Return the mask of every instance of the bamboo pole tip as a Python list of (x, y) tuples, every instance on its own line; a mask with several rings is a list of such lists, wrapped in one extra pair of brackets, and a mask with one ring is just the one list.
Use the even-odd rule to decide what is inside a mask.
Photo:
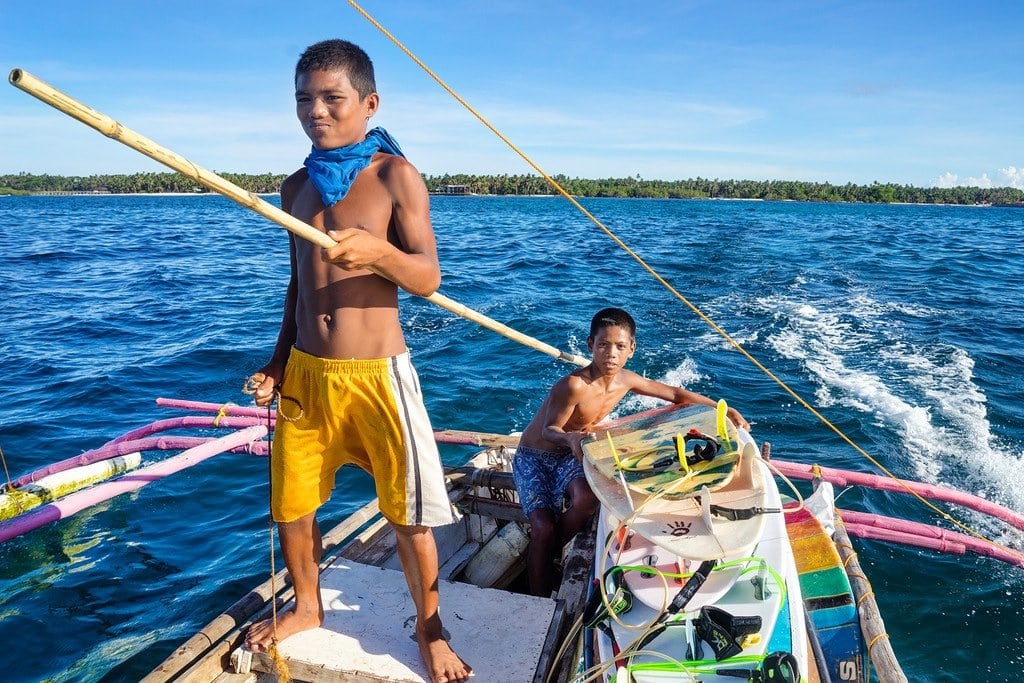
[(24, 73), (22, 69), (18, 68), (15, 68), (10, 71), (9, 76), (9, 82), (15, 86), (21, 79)]

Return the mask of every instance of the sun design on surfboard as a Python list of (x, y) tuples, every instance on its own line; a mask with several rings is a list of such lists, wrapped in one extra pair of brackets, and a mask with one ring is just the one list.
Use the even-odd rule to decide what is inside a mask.
[(680, 537), (688, 535), (691, 530), (691, 523), (683, 521), (673, 521), (666, 526), (669, 534), (674, 537)]

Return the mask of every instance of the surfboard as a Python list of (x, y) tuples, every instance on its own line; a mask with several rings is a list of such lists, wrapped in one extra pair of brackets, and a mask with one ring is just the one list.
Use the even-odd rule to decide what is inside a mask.
[[(735, 446), (738, 432), (725, 415), (727, 408), (723, 400), (718, 407), (694, 406), (665, 411), (659, 410), (639, 414), (630, 419), (623, 418), (607, 425), (596, 440), (584, 444), (584, 452), (604, 477), (623, 479), (631, 491), (641, 494), (656, 494), (667, 499), (681, 499), (694, 494), (706, 485), (712, 491), (729, 483), (736, 469), (739, 453)], [(696, 460), (695, 449), (698, 443), (703, 446), (716, 440), (721, 450), (713, 459), (688, 464), (687, 460)], [(694, 445), (680, 445), (679, 439), (693, 439)]]
[(817, 507), (830, 511), (835, 506), (832, 485), (824, 481), (799, 507), (795, 501), (786, 500), (786, 530), (793, 550), (805, 607), (824, 654), (824, 661), (829, 663), (831, 681), (851, 680), (865, 670), (865, 649), (852, 588), (836, 546), (822, 522), (813, 512)]
[[(634, 532), (626, 534), (620, 532), (612, 542), (609, 551), (615, 565), (622, 569), (622, 580), (634, 598), (661, 613), (685, 583), (684, 577), (694, 572), (701, 562), (695, 560), (688, 560), (672, 554), (652, 541)], [(711, 573), (687, 605), (689, 611), (699, 610), (702, 606), (715, 603), (731, 588), (743, 570), (743, 565), (738, 565)], [(606, 513), (602, 519), (599, 529), (618, 531), (619, 520)]]
[[(679, 557), (692, 560), (725, 559), (740, 556), (751, 549), (760, 536), (764, 523), (765, 477), (753, 439), (726, 419), (724, 401), (716, 408), (705, 406), (671, 406), (616, 420), (596, 430), (596, 438), (583, 444), (583, 469), (589, 485), (607, 511), (637, 533)], [(716, 435), (723, 448), (713, 459), (684, 466), (687, 453), (681, 451), (678, 438), (693, 430), (704, 436)]]
[[(791, 652), (802, 675), (807, 671), (809, 655), (800, 579), (790, 546), (785, 519), (781, 512), (759, 515), (764, 524), (752, 547), (740, 557), (715, 565), (706, 580), (661, 633), (646, 642), (633, 657), (618, 656), (645, 635), (648, 626), (660, 616), (686, 580), (675, 582), (674, 574), (690, 575), (699, 563), (677, 557), (635, 531), (630, 538), (607, 510), (599, 517), (598, 538), (606, 540), (595, 552), (595, 566), (606, 576), (619, 571), (624, 595), (616, 594), (614, 614), (595, 626), (593, 638), (595, 666), (620, 666), (617, 680), (628, 680), (637, 683), (698, 682), (716, 683), (753, 678), (751, 671), (771, 652)], [(781, 511), (782, 499), (765, 463), (756, 457), (751, 464), (763, 472), (764, 506)], [(730, 619), (747, 623), (742, 632), (705, 631), (705, 609), (717, 612), (719, 625)], [(728, 487), (738, 484), (745, 475), (739, 471)], [(730, 646), (723, 634), (735, 638), (735, 645)], [(749, 436), (739, 433), (745, 445)], [(753, 443), (743, 449), (750, 455)]]

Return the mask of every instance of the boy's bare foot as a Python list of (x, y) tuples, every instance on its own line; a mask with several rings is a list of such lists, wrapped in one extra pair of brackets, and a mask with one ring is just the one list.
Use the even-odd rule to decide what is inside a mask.
[(444, 639), (440, 625), (440, 621), (435, 619), (437, 623), (435, 628), (427, 627), (417, 623), (416, 634), (420, 652), (429, 672), (433, 683), (461, 683), (467, 681), (472, 674), (472, 668), (461, 659), (451, 648), (448, 642)]
[[(277, 617), (276, 638), (279, 643), (295, 633), (319, 627), (323, 621), (323, 615), (310, 612), (298, 613), (293, 609)], [(246, 634), (245, 646), (255, 652), (268, 652), (275, 635), (273, 619), (266, 619), (251, 626)]]

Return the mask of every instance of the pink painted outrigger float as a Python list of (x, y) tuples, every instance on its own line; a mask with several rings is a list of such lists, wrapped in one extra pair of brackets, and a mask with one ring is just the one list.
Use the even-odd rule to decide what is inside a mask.
[[(118, 478), (69, 495), (0, 523), (0, 543), (123, 493), (131, 491), (221, 453), (232, 452), (266, 456), (269, 444), (263, 438), (274, 425), (277, 414), (271, 409), (158, 397), (158, 406), (201, 413), (159, 420), (124, 434), (98, 448), (30, 472), (0, 487), (0, 493), (25, 486), (46, 476), (134, 452), (159, 451), (183, 451), (178, 454), (124, 475)], [(838, 510), (850, 536), (901, 544), (953, 555), (961, 555), (970, 552), (1024, 568), (1024, 554), (985, 539), (918, 522), (851, 510)], [(821, 479), (837, 486), (861, 486), (885, 491), (917, 495), (925, 499), (958, 505), (1001, 521), (1024, 531), (1024, 515), (978, 496), (950, 488), (871, 474), (772, 459), (773, 466), (786, 477), (805, 480)], [(477, 446), (498, 445), (515, 446), (516, 436), (453, 430), (435, 431), (435, 439), (440, 443)], [(231, 432), (222, 437), (169, 435), (164, 432), (179, 429), (223, 429)]]

